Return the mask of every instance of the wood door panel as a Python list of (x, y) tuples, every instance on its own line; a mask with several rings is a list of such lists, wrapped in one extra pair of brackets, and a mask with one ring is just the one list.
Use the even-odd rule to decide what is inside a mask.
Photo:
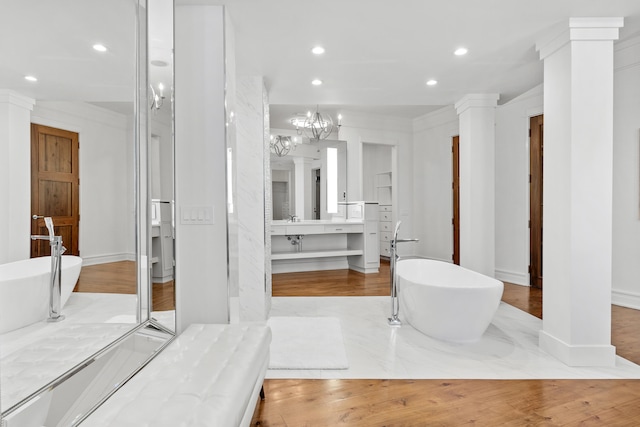
[(542, 240), (543, 226), (543, 119), (543, 115), (531, 117), (530, 122), (530, 222), (530, 265), (529, 269), (530, 277), (530, 286), (538, 288), (542, 288), (543, 276), (543, 267), (542, 262), (543, 244)]
[[(39, 125), (31, 124), (31, 205), (32, 215), (49, 216), (53, 218), (55, 234), (62, 236), (64, 246), (68, 248), (66, 254), (79, 255), (78, 245), (79, 231), (79, 139), (77, 133)], [(47, 240), (32, 243), (32, 257), (51, 254)], [(32, 221), (32, 234), (48, 234), (42, 219)]]
[(73, 184), (70, 182), (65, 182), (45, 180), (40, 180), (39, 185), (39, 202), (38, 211), (43, 213), (47, 216), (62, 216), (73, 217)]
[(452, 139), (452, 178), (453, 182), (452, 186), (453, 212), (453, 217), (452, 221), (453, 227), (453, 263), (459, 265), (460, 265), (460, 231), (459, 184), (460, 180), (459, 165), (459, 136), (454, 136)]
[(40, 172), (57, 172), (70, 174), (73, 173), (73, 140), (67, 137), (63, 137), (55, 135), (50, 135), (40, 134), (39, 149), (39, 156), (38, 163)]

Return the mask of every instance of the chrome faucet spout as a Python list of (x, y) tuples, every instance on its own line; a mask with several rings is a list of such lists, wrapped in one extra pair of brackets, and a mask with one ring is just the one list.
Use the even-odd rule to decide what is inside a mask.
[(390, 243), (390, 271), (391, 305), (391, 317), (387, 319), (390, 326), (401, 326), (402, 323), (398, 316), (399, 312), (399, 297), (397, 284), (396, 263), (400, 258), (397, 252), (397, 243), (412, 242), (418, 242), (420, 239), (398, 239), (398, 232), (402, 221), (398, 221), (396, 225), (393, 237)]

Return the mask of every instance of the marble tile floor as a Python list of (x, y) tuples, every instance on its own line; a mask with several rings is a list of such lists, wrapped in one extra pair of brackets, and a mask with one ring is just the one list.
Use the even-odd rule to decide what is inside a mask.
[(1, 409), (5, 410), (75, 366), (124, 334), (135, 326), (136, 295), (81, 293), (73, 293), (61, 311), (66, 319), (55, 323), (43, 321), (0, 335)]
[[(453, 344), (433, 339), (417, 331), (407, 323), (397, 329), (387, 325), (390, 307), (389, 297), (273, 297), (271, 316), (329, 316), (340, 318), (346, 351), (350, 368), (345, 370), (269, 370), (266, 378), (353, 379), (599, 379), (640, 378), (640, 366), (617, 356), (616, 367), (569, 367), (538, 348), (538, 332), (542, 326), (541, 320), (506, 303), (501, 303), (492, 323), (479, 342), (471, 344)], [(232, 320), (234, 311), (232, 303)]]

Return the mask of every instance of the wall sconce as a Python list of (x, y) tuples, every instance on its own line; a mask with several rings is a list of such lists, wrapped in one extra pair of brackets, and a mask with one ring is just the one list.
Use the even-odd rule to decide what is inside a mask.
[(154, 89), (153, 85), (150, 85), (151, 92), (149, 97), (150, 99), (150, 107), (153, 112), (157, 112), (162, 106), (165, 98), (164, 93), (164, 86), (161, 82), (158, 85), (158, 92)]

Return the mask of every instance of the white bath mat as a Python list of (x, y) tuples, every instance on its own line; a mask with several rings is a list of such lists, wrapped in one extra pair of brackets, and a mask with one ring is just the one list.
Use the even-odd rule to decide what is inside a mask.
[(269, 369), (311, 370), (332, 369), (348, 369), (349, 367), (343, 340), (342, 331), (339, 319), (334, 317), (271, 317), (268, 322), (272, 332), (272, 341), (270, 349), (270, 360)]

